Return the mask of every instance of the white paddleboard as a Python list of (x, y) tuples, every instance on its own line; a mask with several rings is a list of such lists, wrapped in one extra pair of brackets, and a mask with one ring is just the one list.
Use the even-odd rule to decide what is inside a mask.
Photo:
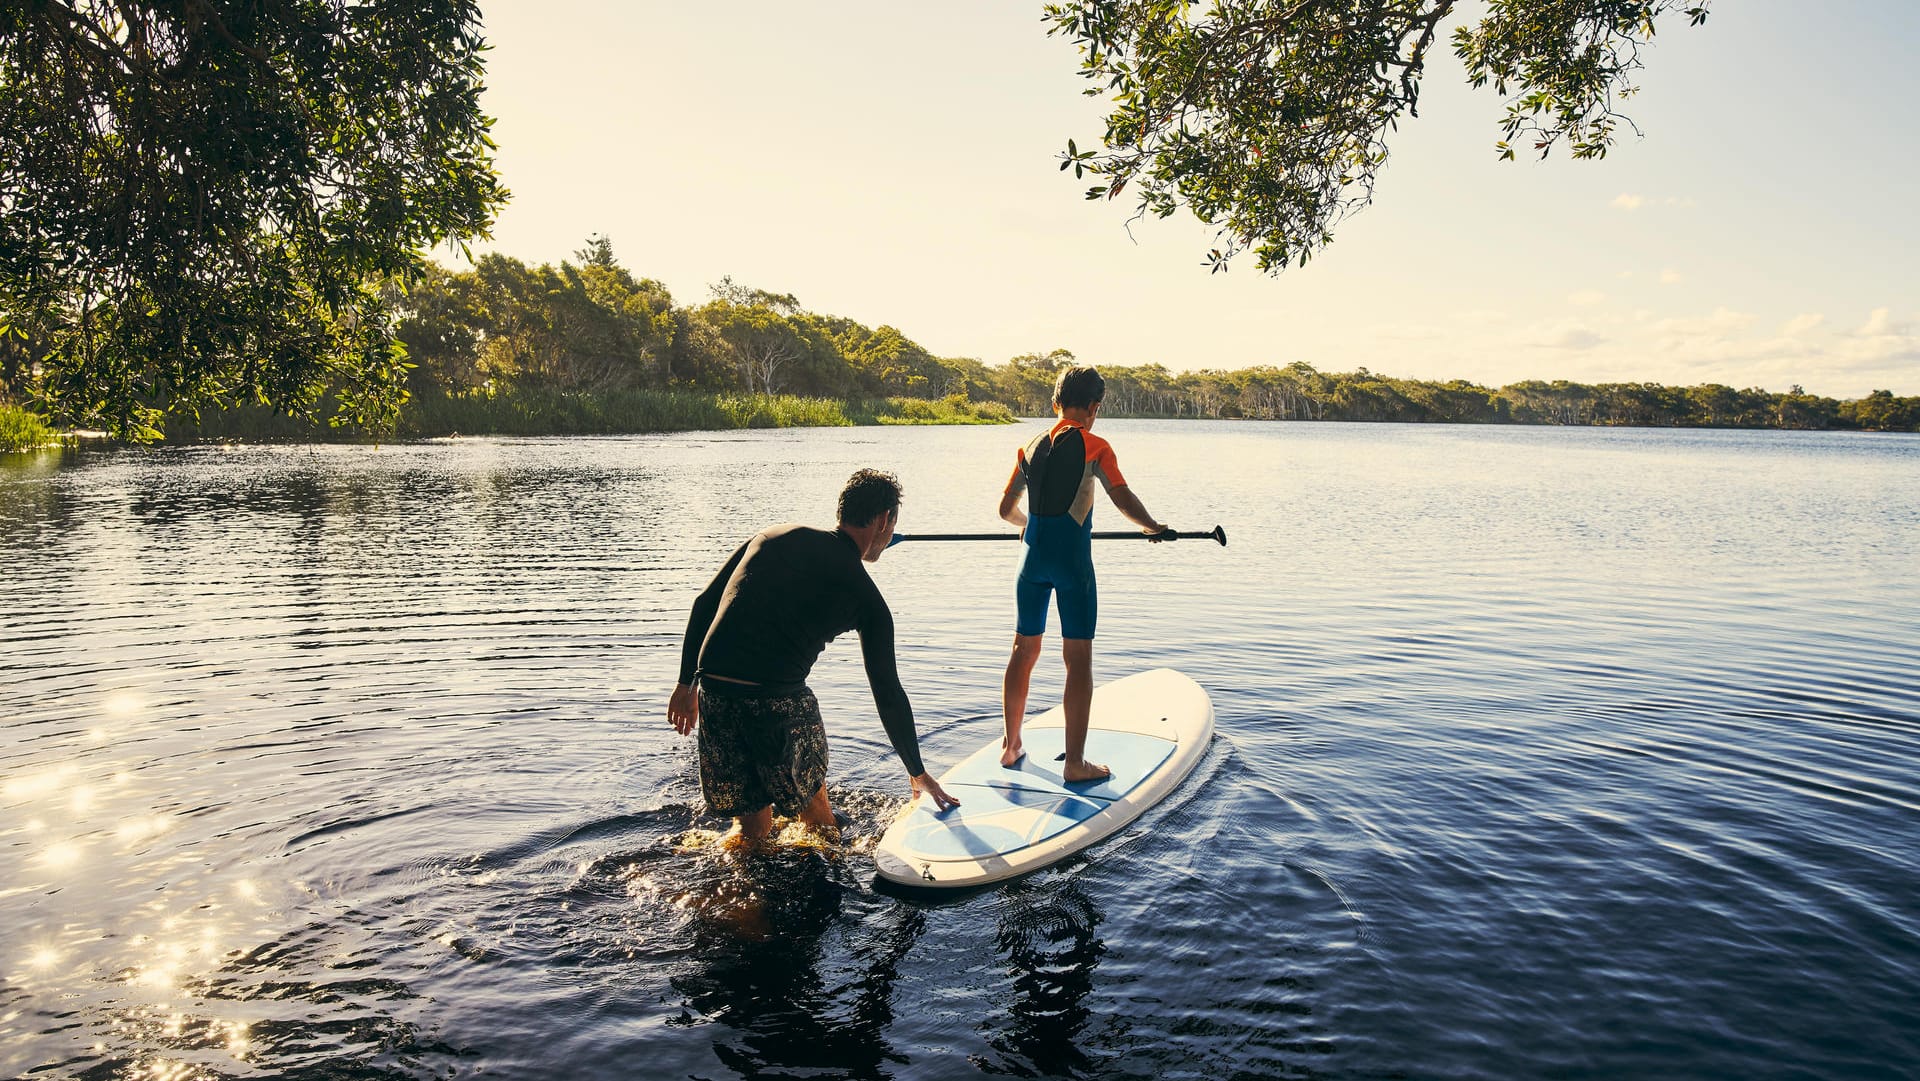
[(1068, 784), (1062, 781), (1063, 713), (1059, 705), (1023, 724), (1024, 758), (1012, 768), (999, 766), (1000, 735), (937, 778), (944, 789), (962, 805), (937, 813), (931, 800), (919, 795), (885, 833), (873, 852), (879, 875), (893, 882), (925, 888), (958, 888), (987, 884), (1040, 869), (1113, 834), (1171, 793), (1192, 771), (1211, 740), (1215, 714), (1208, 693), (1190, 678), (1168, 668), (1138, 673), (1094, 689), (1085, 757), (1110, 767), (1113, 775), (1098, 782)]

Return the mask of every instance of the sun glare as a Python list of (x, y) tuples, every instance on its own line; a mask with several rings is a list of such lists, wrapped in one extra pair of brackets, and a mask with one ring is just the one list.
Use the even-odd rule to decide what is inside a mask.
[(7, 780), (4, 789), (6, 798), (11, 801), (26, 801), (44, 798), (64, 788), (77, 771), (71, 764), (43, 771), (39, 773)]
[(84, 853), (80, 845), (73, 842), (61, 842), (50, 846), (39, 855), (39, 862), (51, 868), (64, 869), (72, 867), (81, 862)]

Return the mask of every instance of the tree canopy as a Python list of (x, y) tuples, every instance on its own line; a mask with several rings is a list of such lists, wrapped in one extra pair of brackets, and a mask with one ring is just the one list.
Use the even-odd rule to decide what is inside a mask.
[(128, 0), (41, 0), (0, 5), (0, 337), (0, 378), (63, 421), (138, 436), (164, 415), (247, 401), (309, 414), (328, 391), (339, 422), (376, 427), (391, 419), (404, 397), (404, 351), (396, 345), (394, 304), (432, 246), (483, 236), (505, 195), (491, 164), (488, 119), (479, 112), (483, 46), (475, 0), (198, 0), (182, 4)]
[[(1250, 249), (1260, 269), (1273, 273), (1304, 262), (1331, 240), (1334, 224), (1371, 202), (1376, 177), (1388, 158), (1387, 134), (1403, 116), (1415, 117), (1428, 57), (1457, 0), (1209, 0), (1203, 13), (1199, 0), (1070, 0), (1045, 6), (1050, 31), (1077, 43), (1090, 96), (1112, 99), (1100, 146), (1083, 148), (1070, 139), (1060, 167), (1101, 181), (1086, 191), (1088, 200), (1114, 199), (1131, 189), (1140, 215), (1171, 216), (1183, 207), (1219, 229), (1206, 261), (1216, 272)], [(1517, 148), (1545, 155), (1564, 143), (1575, 158), (1602, 158), (1625, 119), (1618, 106), (1636, 90), (1633, 81), (1658, 17), (1677, 10), (1697, 25), (1707, 18), (1709, 0), (1488, 0), (1483, 18), (1453, 31), (1450, 41), (1474, 87), (1490, 85), (1507, 100), (1498, 153), (1512, 159)]]

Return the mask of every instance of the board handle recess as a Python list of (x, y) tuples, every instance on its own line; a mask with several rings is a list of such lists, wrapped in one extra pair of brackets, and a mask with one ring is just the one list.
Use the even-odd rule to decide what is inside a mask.
[[(1228, 543), (1224, 528), (1217, 524), (1209, 531), (1178, 531), (1169, 528), (1153, 535), (1138, 531), (1096, 531), (1090, 535), (1095, 539), (1126, 540), (1151, 540), (1210, 539), (1224, 547)], [(889, 547), (903, 542), (999, 541), (1019, 540), (1020, 533), (896, 534), (890, 542)]]

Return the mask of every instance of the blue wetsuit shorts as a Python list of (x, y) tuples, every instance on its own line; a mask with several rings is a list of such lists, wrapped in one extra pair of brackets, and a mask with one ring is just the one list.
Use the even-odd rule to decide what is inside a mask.
[(1062, 638), (1092, 640), (1097, 622), (1097, 589), (1091, 549), (1091, 514), (1085, 522), (1077, 522), (1069, 515), (1031, 517), (1025, 531), (1022, 559), (1016, 585), (1017, 613), (1016, 634), (1033, 637), (1045, 633), (1050, 597), (1057, 597)]

